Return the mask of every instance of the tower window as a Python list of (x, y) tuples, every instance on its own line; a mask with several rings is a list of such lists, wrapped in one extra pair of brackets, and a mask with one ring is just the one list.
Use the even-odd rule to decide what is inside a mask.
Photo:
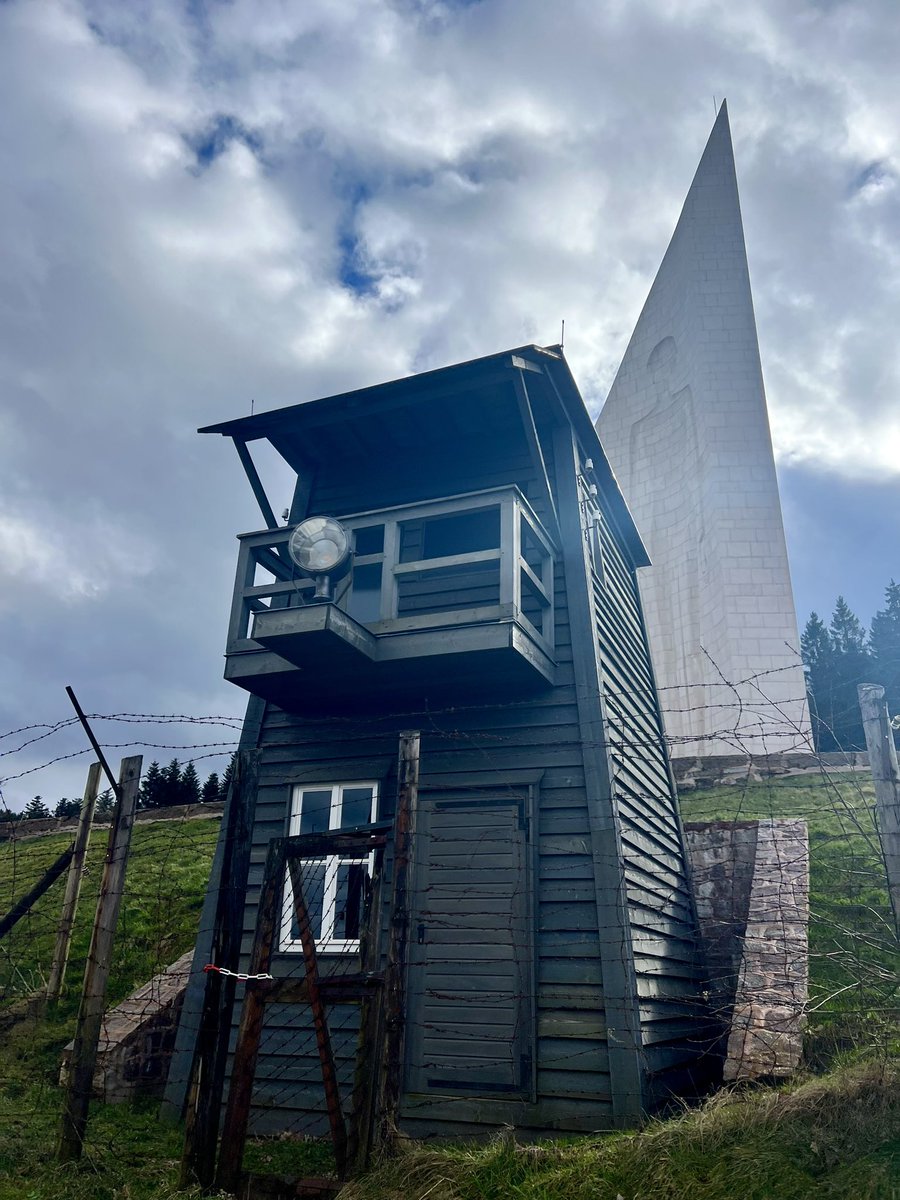
[[(310, 923), (319, 952), (352, 953), (358, 949), (362, 917), (372, 866), (371, 855), (362, 857), (332, 855), (318, 859), (300, 859), (304, 899)], [(376, 817), (378, 785), (370, 782), (307, 786), (299, 785), (293, 789), (289, 835), (356, 829), (372, 823)], [(300, 932), (296, 921), (290, 873), (286, 871), (281, 927), (280, 947), (281, 951), (302, 951)]]

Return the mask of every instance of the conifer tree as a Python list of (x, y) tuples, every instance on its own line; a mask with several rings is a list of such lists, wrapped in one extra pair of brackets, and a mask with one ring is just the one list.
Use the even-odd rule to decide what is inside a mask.
[(24, 820), (43, 819), (50, 817), (50, 811), (40, 795), (36, 795), (27, 804), (22, 815)]
[(180, 792), (181, 798), (179, 803), (188, 805), (199, 803), (200, 799), (200, 784), (195, 765), (191, 759), (183, 770), (180, 782)]
[(171, 806), (183, 803), (181, 798), (182, 792), (181, 784), (182, 778), (182, 768), (177, 758), (173, 758), (165, 769), (163, 768), (161, 774), (163, 782), (163, 788), (162, 792), (163, 798), (161, 802), (162, 806)]
[(886, 589), (885, 598), (885, 607), (876, 613), (871, 623), (870, 644), (872, 659), (872, 682), (880, 684), (885, 688), (885, 694), (891, 716), (900, 713), (900, 585), (892, 579)]
[(100, 821), (105, 820), (111, 817), (115, 808), (116, 802), (114, 794), (111, 788), (108, 788), (99, 794), (96, 802), (93, 821)]
[(164, 798), (165, 790), (165, 782), (158, 762), (154, 761), (149, 766), (142, 780), (139, 793), (138, 805), (140, 809), (151, 809), (163, 806), (166, 802)]
[(834, 710), (832, 690), (834, 663), (833, 648), (829, 632), (816, 612), (812, 612), (801, 636), (801, 652), (805, 670), (812, 731), (816, 750), (821, 753), (837, 749), (833, 731)]
[(863, 750), (866, 744), (858, 702), (857, 684), (866, 682), (871, 671), (871, 659), (866, 644), (866, 632), (843, 598), (838, 596), (829, 630), (833, 653), (832, 686), (832, 727), (838, 748), (844, 750)]
[(65, 819), (78, 816), (81, 810), (81, 802), (76, 799), (70, 799), (63, 797), (56, 804), (53, 814), (55, 818)]
[(235, 770), (236, 754), (232, 754), (227, 765), (222, 777), (220, 787), (220, 799), (223, 801), (227, 799), (228, 790), (234, 775)]
[(214, 803), (218, 801), (220, 796), (220, 781), (217, 772), (211, 772), (204, 783), (201, 792), (201, 803)]

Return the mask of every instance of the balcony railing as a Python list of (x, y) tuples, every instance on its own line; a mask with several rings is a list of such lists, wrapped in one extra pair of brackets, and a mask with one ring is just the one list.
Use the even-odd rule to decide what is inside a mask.
[[(354, 554), (351, 572), (336, 585), (334, 605), (380, 641), (395, 634), (515, 621), (541, 650), (553, 657), (553, 544), (519, 488), (507, 487), (338, 518), (353, 535)], [(263, 614), (307, 605), (314, 583), (298, 574), (286, 551), (291, 527), (242, 535), (228, 642), (229, 655), (260, 648), (254, 637), (258, 621), (263, 627), (272, 621)]]

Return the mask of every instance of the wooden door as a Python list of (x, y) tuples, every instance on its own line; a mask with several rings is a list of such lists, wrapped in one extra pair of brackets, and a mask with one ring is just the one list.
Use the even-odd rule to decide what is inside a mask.
[(494, 1098), (531, 1095), (533, 1055), (532, 978), (533, 951), (532, 904), (528, 858), (529, 825), (526, 800), (499, 796), (460, 797), (420, 795), (415, 850), (416, 857), (410, 937), (407, 1041), (407, 1091), (414, 1093), (481, 1095)]

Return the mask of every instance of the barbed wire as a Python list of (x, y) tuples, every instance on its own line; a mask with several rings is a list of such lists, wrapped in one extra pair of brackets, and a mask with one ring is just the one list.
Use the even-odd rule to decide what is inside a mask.
[[(598, 930), (592, 870), (607, 867), (624, 874), (630, 925), (621, 935), (621, 953), (630, 945), (654, 967), (642, 1055), (648, 1069), (664, 1075), (700, 1054), (711, 1009), (687, 985), (703, 943), (695, 934), (668, 934), (680, 957), (655, 958), (663, 921), (689, 930), (691, 894), (685, 875), (671, 865), (679, 850), (678, 808), (672, 803), (661, 817), (631, 812), (660, 799), (660, 787), (629, 773), (629, 764), (669, 753), (697, 739), (664, 738), (658, 725), (642, 731), (621, 705), (653, 699), (650, 688), (608, 689), (602, 694), (610, 712), (610, 737), (586, 743), (549, 719), (539, 727), (517, 718), (524, 705), (426, 707), (419, 714), (425, 755), (451, 747), (464, 753), (471, 769), (490, 771), (520, 752), (524, 734), (558, 751), (534, 837), (567, 837), (577, 849), (543, 856), (536, 886), (540, 917), (534, 935), (522, 933), (508, 915), (526, 894), (469, 882), (469, 901), (504, 934), (512, 956), (533, 954), (531, 935), (553, 948), (537, 952), (542, 975), (537, 996), (527, 987), (497, 988), (480, 1003), (483, 1019), (460, 1023), (468, 1031), (459, 1062), (484, 1058), (511, 1072), (511, 1095), (521, 1082), (512, 1059), (497, 1058), (500, 1028), (508, 1045), (534, 1038), (535, 1070), (545, 1087), (583, 1087), (582, 1098), (570, 1102), (596, 1115), (608, 1101), (606, 1041), (587, 1020), (590, 995), (603, 1010), (603, 979), (596, 953)], [(810, 906), (809, 997), (804, 1003), (789, 920), (782, 911), (769, 923), (781, 938), (782, 999), (794, 1004), (792, 1021), (807, 1021), (813, 1056), (828, 1042), (879, 1042), (897, 1019), (896, 945), (874, 825), (871, 786), (858, 774), (835, 774), (823, 758), (810, 752), (803, 784), (815, 789), (807, 801), (795, 780), (790, 805), (779, 804), (781, 781), (762, 786), (754, 777), (767, 763), (780, 770), (782, 751), (767, 753), (767, 739), (802, 733), (788, 708), (801, 698), (773, 699), (763, 672), (750, 680), (771, 716), (755, 734), (740, 724), (746, 698), (696, 707), (729, 714), (708, 739), (746, 761), (746, 777), (707, 795), (732, 828), (760, 819), (808, 819), (812, 824), (809, 857), (816, 886)], [(162, 1016), (171, 995), (166, 969), (192, 945), (202, 890), (219, 833), (219, 819), (193, 820), (186, 816), (136, 825), (117, 944), (113, 1003), (134, 992), (105, 1023), (111, 1040), (124, 1025), (152, 1030), (130, 1068), (158, 1087), (172, 1053), (172, 1028)], [(287, 1133), (302, 1139), (319, 1138), (325, 1130), (316, 1037), (307, 1008), (276, 1006), (267, 1020), (262, 1064), (253, 1090), (253, 1134)], [(37, 995), (46, 984), (60, 892), (58, 883), (0, 945), (0, 1026), (19, 1000)], [(586, 808), (570, 803), (560, 780), (585, 748), (609, 749), (624, 811), (621, 840), (600, 851), (589, 849)], [(734, 1017), (736, 989), (742, 988), (743, 1035), (759, 1054), (773, 1033), (759, 1014), (772, 1001), (769, 985), (748, 983), (746, 969), (737, 961), (717, 975), (718, 992), (709, 996), (713, 1016)], [(437, 1049), (468, 1000), (446, 971), (448, 986), (433, 986), (429, 1010), (408, 1016), (420, 1061), (442, 1061)], [(53, 837), (38, 854), (24, 821), (0, 848), (0, 908), (28, 887), (57, 850)], [(342, 1101), (352, 1117), (359, 1011), (357, 1003), (325, 1003)], [(355, 740), (366, 737), (375, 758), (393, 745), (399, 718), (347, 715), (305, 721), (304, 739), (313, 744), (326, 727)], [(85, 878), (83, 929), (72, 949), (67, 1020), (87, 954), (86, 929), (99, 879), (96, 845)], [(168, 725), (242, 727), (233, 717), (119, 713), (92, 715), (91, 720)], [(236, 741), (167, 743), (135, 740), (108, 744), (110, 749), (167, 749), (202, 760), (235, 750)], [(794, 903), (791, 880), (805, 866), (804, 848), (775, 851), (774, 884)], [(303, 956), (280, 945), (266, 983), (304, 979)], [(19, 727), (3, 737), (42, 731), (2, 754), (10, 759), (73, 725), (72, 720)], [(345, 951), (322, 956), (330, 979), (358, 971), (358, 951), (349, 938)], [(4, 783), (90, 753), (86, 748), (25, 765)], [(477, 714), (502, 712), (506, 727), (466, 728)], [(681, 796), (681, 808), (700, 819), (707, 792)], [(321, 862), (306, 866), (305, 884), (316, 897), (323, 884)], [(437, 938), (453, 935), (452, 918), (431, 916), (431, 932)], [(586, 982), (567, 984), (566, 962), (584, 961)], [(446, 1091), (443, 1111), (466, 1108), (466, 1098)], [(98, 1086), (115, 1090), (126, 1085), (113, 1071)], [(744, 943), (755, 952), (764, 936), (751, 930)], [(260, 866), (252, 868), (249, 899), (258, 892)], [(780, 1061), (778, 1037), (770, 1044), (773, 1071)], [(841, 887), (822, 890), (826, 871)], [(263, 750), (263, 769), (280, 753)], [(729, 885), (736, 903), (739, 890), (736, 874)], [(563, 1030), (535, 1038), (535, 1028)], [(236, 977), (248, 976), (246, 953)], [(282, 784), (284, 821), (289, 785)]]

